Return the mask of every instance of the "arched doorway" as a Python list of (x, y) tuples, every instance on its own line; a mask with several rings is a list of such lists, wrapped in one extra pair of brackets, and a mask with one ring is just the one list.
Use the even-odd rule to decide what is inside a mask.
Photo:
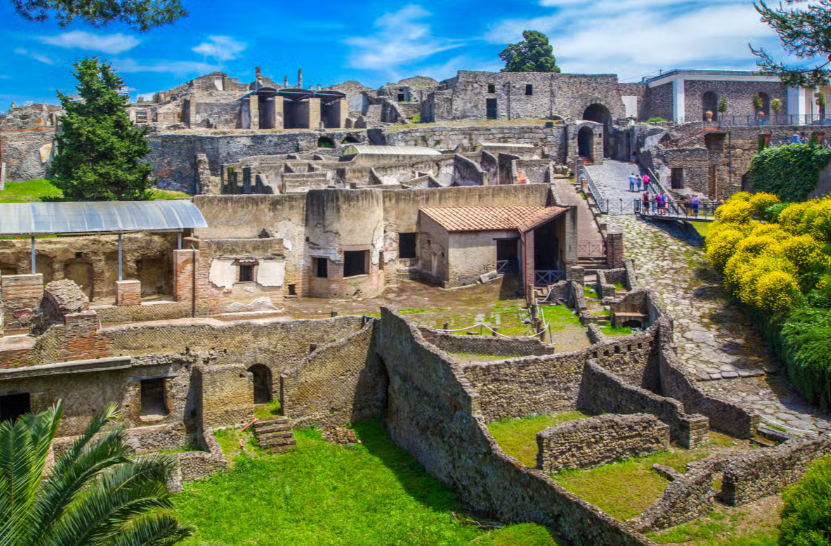
[(330, 149), (335, 148), (335, 144), (332, 138), (323, 136), (319, 138), (317, 144), (317, 148), (326, 148)]
[(608, 157), (610, 153), (610, 139), (612, 123), (612, 117), (611, 113), (607, 107), (598, 103), (594, 103), (586, 108), (583, 115), (583, 120), (596, 122), (602, 124), (604, 128), (603, 141), (603, 153), (604, 157)]
[(717, 121), (718, 115), (718, 97), (714, 91), (706, 91), (702, 97), (702, 120), (707, 121), (707, 113), (708, 111), (712, 113), (712, 119)]
[(592, 128), (584, 125), (579, 131), (577, 141), (578, 155), (582, 158), (594, 160), (594, 156), (593, 152), (594, 148), (594, 134)]
[(254, 390), (254, 404), (269, 403), (272, 399), (272, 374), (270, 369), (266, 366), (262, 364), (255, 364), (247, 370), (253, 374)]
[(754, 108), (756, 109), (756, 114), (757, 118), (762, 119), (768, 119), (770, 114), (770, 98), (768, 94), (763, 92), (757, 94), (760, 104), (754, 104)]

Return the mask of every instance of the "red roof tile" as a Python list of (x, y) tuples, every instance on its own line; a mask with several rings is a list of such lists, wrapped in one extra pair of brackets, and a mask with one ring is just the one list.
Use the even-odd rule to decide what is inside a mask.
[(449, 232), (510, 230), (529, 231), (565, 212), (568, 208), (557, 206), (548, 207), (540, 206), (507, 206), (503, 207), (458, 207), (436, 208), (424, 208), (420, 211), (435, 221)]

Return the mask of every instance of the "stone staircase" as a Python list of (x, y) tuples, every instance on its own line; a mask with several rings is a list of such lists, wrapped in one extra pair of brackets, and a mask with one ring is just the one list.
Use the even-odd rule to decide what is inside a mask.
[(282, 417), (280, 418), (264, 421), (259, 421), (254, 424), (254, 433), (261, 448), (269, 449), (273, 453), (281, 452), (291, 450), (296, 447), (296, 441), (293, 436), (290, 422), (288, 418)]

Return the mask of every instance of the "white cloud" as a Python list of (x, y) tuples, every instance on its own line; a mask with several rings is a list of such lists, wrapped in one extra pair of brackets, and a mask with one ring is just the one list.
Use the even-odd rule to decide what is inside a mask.
[(521, 40), (521, 30), (532, 29), (549, 34), (559, 66), (566, 72), (598, 73), (618, 73), (625, 79), (634, 79), (639, 76), (675, 68), (754, 68), (754, 59), (747, 46), (748, 42), (756, 44), (769, 44), (776, 38), (768, 26), (762, 23), (751, 2), (705, 0), (692, 4), (684, 0), (590, 0), (578, 3), (570, 0), (541, 0), (540, 5), (554, 9), (550, 14), (530, 19), (505, 20), (492, 27), (485, 38), (490, 42), (502, 44)]
[(207, 41), (204, 42), (191, 49), (195, 52), (202, 54), (206, 57), (212, 57), (218, 61), (228, 61), (236, 59), (240, 57), (242, 52), (247, 48), (247, 44), (236, 40), (229, 36), (212, 35), (208, 37)]
[(54, 65), (57, 61), (46, 55), (23, 48), (17, 48), (13, 51), (17, 54), (27, 56), (32, 58), (40, 62), (49, 65)]
[(354, 48), (350, 58), (350, 66), (355, 68), (386, 71), (391, 76), (399, 75), (400, 68), (408, 63), (425, 59), (437, 53), (459, 47), (462, 43), (432, 35), (431, 26), (421, 21), (432, 14), (417, 5), (408, 5), (393, 13), (386, 13), (375, 21), (377, 31), (374, 35), (348, 38), (345, 42)]
[(170, 73), (177, 76), (200, 75), (204, 75), (218, 70), (221, 67), (203, 62), (179, 61), (151, 60), (145, 61), (138, 61), (134, 59), (128, 58), (112, 61), (116, 69), (122, 73), (140, 73), (144, 72), (153, 73)]
[(121, 33), (101, 35), (83, 31), (71, 31), (52, 36), (42, 36), (35, 38), (40, 42), (46, 44), (68, 49), (77, 49), (102, 52), (112, 54), (118, 54), (130, 50), (140, 44), (140, 40), (133, 36), (127, 35)]

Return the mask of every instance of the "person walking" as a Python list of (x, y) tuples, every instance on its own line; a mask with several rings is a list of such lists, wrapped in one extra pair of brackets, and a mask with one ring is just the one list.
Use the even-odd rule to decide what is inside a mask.
[(648, 174), (644, 174), (642, 179), (643, 181), (643, 187), (645, 191), (648, 191), (648, 185), (650, 181), (650, 179)]
[(694, 217), (698, 217), (700, 203), (700, 199), (698, 195), (693, 195), (691, 202)]
[(638, 174), (636, 178), (636, 182), (637, 190), (640, 193), (643, 182), (642, 178), (640, 174)]
[(650, 199), (648, 191), (644, 191), (642, 195), (642, 213), (647, 215), (650, 211)]
[(635, 190), (635, 185), (636, 177), (634, 173), (631, 173), (629, 177), (629, 182), (630, 192), (634, 192)]

